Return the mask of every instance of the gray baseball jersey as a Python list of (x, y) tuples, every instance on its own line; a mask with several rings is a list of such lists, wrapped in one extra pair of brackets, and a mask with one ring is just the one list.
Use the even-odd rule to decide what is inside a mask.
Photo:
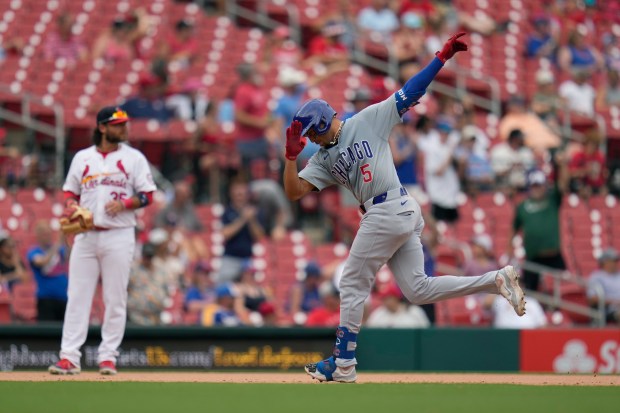
[[(395, 94), (385, 100), (365, 109), (345, 122), (337, 143), (332, 147), (320, 149), (298, 175), (320, 190), (334, 184), (339, 184), (349, 189), (361, 204), (367, 203), (367, 207), (343, 270), (339, 286), (341, 295), (340, 316), (340, 325), (348, 328), (351, 333), (358, 333), (361, 326), (365, 299), (369, 296), (377, 271), (387, 263), (403, 293), (412, 303), (421, 304), (478, 292), (497, 293), (495, 282), (496, 271), (475, 277), (459, 277), (455, 276), (427, 277), (424, 271), (424, 259), (420, 237), (424, 224), (420, 208), (416, 201), (398, 190), (401, 185), (397, 176), (388, 140), (392, 127), (400, 121)], [(337, 366), (356, 365), (356, 360), (336, 358)], [(374, 204), (366, 202), (388, 191), (391, 195)]]
[(321, 148), (309, 161), (308, 165), (300, 172), (299, 176), (321, 190), (334, 184), (339, 184), (349, 189), (353, 194), (360, 204), (378, 195), (401, 186), (394, 164), (388, 140), (391, 130), (401, 119), (397, 111), (395, 100), (393, 96), (385, 100), (366, 108), (345, 122), (342, 128), (340, 136), (336, 145), (327, 149)]

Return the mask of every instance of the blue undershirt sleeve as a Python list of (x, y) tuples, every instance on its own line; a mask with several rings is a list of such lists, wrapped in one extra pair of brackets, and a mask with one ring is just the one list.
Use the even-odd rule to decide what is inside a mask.
[(419, 99), (424, 95), (428, 86), (442, 67), (443, 67), (443, 63), (436, 56), (428, 65), (405, 83), (405, 85), (394, 94), (398, 112), (401, 116), (413, 106), (418, 103)]

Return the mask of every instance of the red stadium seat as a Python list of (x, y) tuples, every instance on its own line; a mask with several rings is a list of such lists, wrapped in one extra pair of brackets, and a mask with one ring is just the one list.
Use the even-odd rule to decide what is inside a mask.
[(37, 302), (35, 294), (36, 290), (36, 284), (33, 282), (23, 282), (21, 283), (17, 283), (13, 286), (12, 295), (12, 310), (13, 318), (15, 321), (27, 323), (35, 323), (37, 316)]
[(11, 314), (11, 297), (7, 289), (0, 286), (0, 324), (7, 324), (11, 323), (12, 319)]
[[(436, 262), (442, 264), (455, 268), (459, 268), (462, 263), (462, 258), (458, 251), (452, 248), (442, 244), (439, 244), (436, 250)], [(438, 270), (438, 275), (445, 275)]]
[[(562, 295), (562, 299), (572, 303), (577, 304), (588, 307), (589, 303), (584, 290), (579, 291), (569, 292)], [(566, 310), (562, 310), (562, 313), (575, 324), (588, 324), (592, 321), (589, 317)]]
[[(470, 296), (468, 297), (462, 297), (446, 300), (436, 304), (436, 307), (443, 307), (440, 311), (442, 312), (441, 317), (442, 317), (441, 324), (453, 326), (473, 326), (488, 325), (490, 321), (488, 317), (483, 312), (476, 298)], [(438, 321), (438, 325), (440, 325), (439, 320)]]

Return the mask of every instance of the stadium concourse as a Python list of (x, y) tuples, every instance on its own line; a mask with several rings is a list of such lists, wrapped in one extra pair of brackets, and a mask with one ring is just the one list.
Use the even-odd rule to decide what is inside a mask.
[[(471, 239), (486, 234), (492, 239), (491, 256), (498, 261), (506, 252), (516, 205), (528, 196), (524, 182), (501, 182), (492, 151), (506, 141), (517, 118), (532, 158), (519, 167), (543, 170), (549, 180), (554, 179), (553, 160), (558, 146), (568, 161), (572, 193), (563, 197), (560, 213), (561, 250), (569, 272), (584, 281), (598, 268), (597, 257), (608, 247), (620, 248), (620, 208), (616, 205), (620, 186), (620, 93), (617, 82), (620, 27), (616, 0), (590, 7), (574, 0), (548, 7), (531, 0), (396, 1), (381, 5), (378, 1), (327, 2), (305, 0), (214, 2), (112, 0), (108, 1), (0, 0), (0, 101), (4, 110), (49, 124), (57, 122), (52, 105), (63, 105), (66, 165), (76, 151), (90, 145), (94, 114), (102, 105), (123, 104), (132, 118), (130, 140), (162, 175), (162, 182), (185, 182), (193, 193), (191, 205), (201, 224), (200, 230), (187, 230), (155, 217), (172, 203), (173, 193), (163, 185), (154, 206), (138, 211), (140, 244), (152, 242), (167, 243), (174, 268), (156, 316), (157, 324), (192, 324), (204, 322), (202, 311), (190, 311), (185, 295), (201, 271), (217, 273), (225, 251), (222, 220), (227, 205), (229, 183), (241, 175), (251, 183), (270, 179), (279, 184), (286, 116), (276, 110), (282, 97), (300, 88), (304, 97), (321, 97), (333, 104), (340, 116), (355, 111), (359, 89), (367, 92), (366, 105), (380, 100), (397, 90), (401, 82), (358, 58), (354, 48), (385, 62), (396, 59), (402, 76), (426, 63), (451, 29), (460, 28), (468, 32), (469, 53), (461, 53), (439, 76), (438, 83), (465, 88), (454, 96), (429, 92), (407, 120), (402, 135), (416, 143), (409, 165), (424, 213), (432, 214), (425, 175), (423, 138), (445, 130), (461, 147), (456, 169), (462, 187), (457, 196), (459, 220), (453, 224), (426, 222), (438, 239), (428, 250), (436, 262), (436, 275), (459, 272), (470, 258)], [(246, 323), (304, 324), (306, 317), (291, 310), (291, 290), (309, 276), (307, 263), (317, 263), (325, 280), (333, 277), (361, 218), (357, 206), (337, 191), (328, 190), (291, 208), (285, 233), (273, 233), (254, 244), (250, 261), (256, 283), (270, 294), (258, 320), (248, 317)], [(27, 270), (23, 281), (0, 290), (0, 323), (36, 323), (36, 284), (25, 254), (38, 242), (33, 232), (38, 220), (46, 220), (56, 232), (63, 208), (59, 182), (54, 181), (55, 140), (14, 120), (1, 119), (0, 132), (0, 229), (10, 235)], [(261, 128), (269, 147), (267, 156), (245, 163), (237, 149), (239, 126), (235, 116), (235, 94), (245, 72), (261, 74), (260, 90), (271, 116)], [(492, 316), (478, 299), (470, 297), (436, 304), (434, 325), (492, 325)], [(231, 13), (233, 2), (257, 11), (266, 3), (266, 13), (282, 25), (264, 29)], [(549, 324), (570, 325), (590, 323), (586, 317), (546, 307)], [(600, 170), (591, 180), (585, 179), (579, 156), (591, 140), (602, 157), (585, 157)], [(380, 272), (370, 310), (380, 306), (382, 293), (394, 282), (387, 267)], [(559, 291), (565, 300), (588, 305), (585, 287), (571, 283)], [(494, 98), (494, 83), (486, 80), (495, 79), (502, 114), (476, 104), (478, 98)], [(371, 6), (388, 10), (395, 25), (380, 30)], [(90, 321), (99, 324), (104, 313), (100, 291), (96, 293)], [(482, 164), (492, 171), (491, 180), (479, 186), (474, 174)], [(475, 131), (477, 159), (466, 150), (466, 131)], [(539, 290), (550, 295), (554, 290), (552, 278), (544, 277)], [(531, 117), (518, 118), (508, 107), (519, 103)], [(574, 73), (587, 70), (587, 87), (573, 82)], [(299, 37), (287, 11), (292, 7), (299, 13)], [(562, 56), (575, 50), (583, 51), (566, 65)], [(38, 97), (41, 102), (24, 107), (24, 95)], [(517, 237), (516, 256), (522, 260), (524, 251)], [(585, 37), (585, 45), (572, 43), (577, 36)], [(393, 39), (394, 50), (386, 48), (386, 39)], [(537, 134), (552, 137), (541, 144)], [(571, 103), (590, 101), (586, 108)], [(459, 79), (458, 72), (472, 74)]]

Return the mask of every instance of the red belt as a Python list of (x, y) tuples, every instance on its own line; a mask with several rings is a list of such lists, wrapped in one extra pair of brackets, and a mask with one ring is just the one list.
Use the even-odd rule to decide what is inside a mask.
[(96, 231), (106, 231), (110, 229), (110, 228), (101, 227), (97, 226), (94, 226), (93, 230), (94, 229)]

